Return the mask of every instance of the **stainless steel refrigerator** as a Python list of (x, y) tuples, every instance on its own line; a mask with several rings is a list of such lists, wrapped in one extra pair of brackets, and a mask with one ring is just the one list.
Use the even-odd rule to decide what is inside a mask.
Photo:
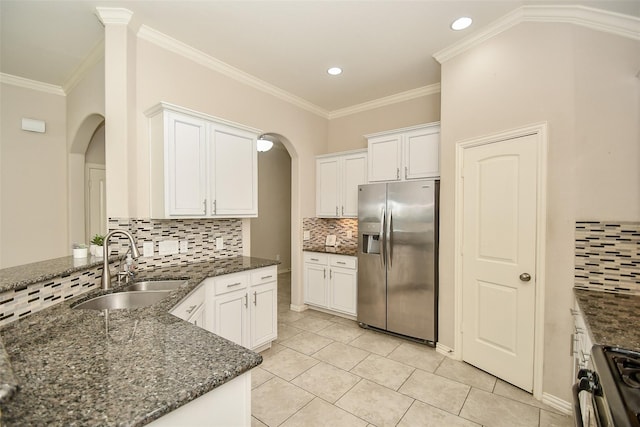
[(411, 337), (434, 344), (437, 340), (438, 254), (438, 216), (439, 180), (418, 181), (360, 185), (358, 193), (358, 322), (364, 325)]

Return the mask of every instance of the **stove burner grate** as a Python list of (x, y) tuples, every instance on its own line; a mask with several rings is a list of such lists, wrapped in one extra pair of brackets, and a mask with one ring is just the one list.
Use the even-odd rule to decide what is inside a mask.
[(612, 359), (624, 383), (630, 387), (640, 389), (640, 360), (624, 355), (613, 355)]

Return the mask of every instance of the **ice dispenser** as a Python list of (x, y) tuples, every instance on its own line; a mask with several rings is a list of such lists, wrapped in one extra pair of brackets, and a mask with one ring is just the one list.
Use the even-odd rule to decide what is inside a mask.
[(376, 254), (380, 254), (380, 237), (378, 233), (373, 234), (363, 234), (363, 247), (362, 249), (363, 253)]

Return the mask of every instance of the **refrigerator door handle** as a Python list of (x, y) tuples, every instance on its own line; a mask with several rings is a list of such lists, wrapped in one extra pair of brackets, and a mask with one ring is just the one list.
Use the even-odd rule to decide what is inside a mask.
[(381, 265), (384, 270), (385, 267), (385, 246), (386, 242), (384, 234), (384, 230), (386, 213), (384, 208), (382, 208), (380, 219), (380, 229), (379, 233), (380, 251), (379, 253), (380, 257)]
[(393, 225), (392, 210), (389, 208), (389, 212), (387, 224), (387, 234), (386, 232), (387, 246), (388, 267), (390, 270), (392, 266), (393, 246)]

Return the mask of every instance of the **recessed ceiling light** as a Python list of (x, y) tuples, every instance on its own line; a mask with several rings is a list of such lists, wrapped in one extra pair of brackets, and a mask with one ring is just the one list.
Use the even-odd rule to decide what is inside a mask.
[(342, 73), (342, 69), (338, 67), (332, 67), (327, 70), (328, 74), (333, 75), (338, 75)]
[(456, 31), (462, 30), (468, 28), (472, 23), (473, 22), (471, 18), (467, 17), (461, 17), (457, 19), (451, 24), (451, 28)]

